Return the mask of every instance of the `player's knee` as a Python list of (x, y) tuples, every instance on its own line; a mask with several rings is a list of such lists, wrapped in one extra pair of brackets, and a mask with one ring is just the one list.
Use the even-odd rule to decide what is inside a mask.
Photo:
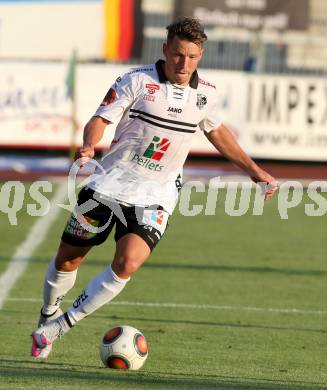
[(113, 264), (112, 266), (115, 273), (119, 276), (128, 277), (134, 273), (138, 270), (141, 264), (132, 254), (127, 253), (119, 258), (114, 260)]
[(55, 262), (55, 266), (58, 271), (67, 272), (71, 272), (76, 270), (80, 265), (83, 259), (83, 258), (70, 259), (68, 260), (64, 258), (58, 257), (56, 257)]

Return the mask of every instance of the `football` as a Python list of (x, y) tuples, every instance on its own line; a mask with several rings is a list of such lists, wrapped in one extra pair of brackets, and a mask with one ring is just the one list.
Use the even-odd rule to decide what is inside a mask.
[(134, 327), (122, 325), (111, 329), (106, 332), (102, 338), (100, 344), (100, 356), (103, 363), (107, 368), (118, 369), (137, 370), (142, 367), (146, 360), (148, 355), (148, 347), (147, 342), (143, 334)]

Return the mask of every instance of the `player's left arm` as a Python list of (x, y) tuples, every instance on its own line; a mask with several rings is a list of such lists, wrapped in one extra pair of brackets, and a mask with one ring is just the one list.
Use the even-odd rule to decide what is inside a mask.
[(267, 183), (268, 187), (265, 194), (265, 199), (269, 199), (274, 193), (277, 190), (278, 186), (276, 179), (257, 165), (250, 157), (240, 146), (231, 132), (225, 125), (221, 124), (218, 128), (209, 132), (204, 132), (207, 138), (220, 153), (229, 160), (233, 162), (247, 173), (255, 183)]

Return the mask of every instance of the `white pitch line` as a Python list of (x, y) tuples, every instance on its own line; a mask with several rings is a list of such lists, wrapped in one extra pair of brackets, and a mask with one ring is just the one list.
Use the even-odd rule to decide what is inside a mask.
[[(267, 308), (259, 307), (237, 306), (217, 305), (195, 304), (173, 303), (138, 302), (124, 301), (114, 301), (109, 303), (110, 305), (123, 306), (133, 306), (148, 307), (167, 308), (184, 309), (214, 310), (245, 311), (264, 312), (282, 314), (280, 313), (291, 314), (318, 315), (327, 315), (327, 310), (309, 310), (293, 308)], [(42, 299), (30, 298), (8, 298), (8, 301), (19, 302), (42, 302)]]
[(43, 217), (38, 218), (34, 225), (30, 230), (25, 240), (19, 245), (10, 261), (6, 270), (3, 274), (0, 275), (0, 309), (2, 308), (5, 301), (18, 278), (22, 275), (26, 268), (29, 260), (33, 252), (44, 239), (47, 234), (50, 227), (61, 210), (57, 205), (63, 202), (67, 193), (67, 189), (66, 184), (61, 184), (55, 195), (51, 200), (51, 206), (48, 214)]

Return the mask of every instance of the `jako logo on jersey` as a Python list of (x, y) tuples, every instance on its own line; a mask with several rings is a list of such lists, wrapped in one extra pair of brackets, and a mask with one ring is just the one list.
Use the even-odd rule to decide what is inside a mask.
[(167, 111), (177, 113), (182, 113), (182, 109), (181, 108), (169, 107), (167, 110)]
[(150, 83), (146, 84), (146, 87), (148, 91), (146, 91), (150, 94), (155, 94), (153, 93), (157, 92), (155, 91), (160, 89), (160, 86), (156, 84), (148, 84)]
[(114, 102), (114, 101), (116, 97), (116, 91), (112, 88), (110, 88), (100, 106), (106, 106)]
[(143, 156), (157, 161), (160, 161), (164, 154), (166, 152), (170, 145), (170, 141), (166, 138), (160, 139), (160, 137), (156, 136), (154, 136), (151, 143), (150, 144), (144, 153)]

